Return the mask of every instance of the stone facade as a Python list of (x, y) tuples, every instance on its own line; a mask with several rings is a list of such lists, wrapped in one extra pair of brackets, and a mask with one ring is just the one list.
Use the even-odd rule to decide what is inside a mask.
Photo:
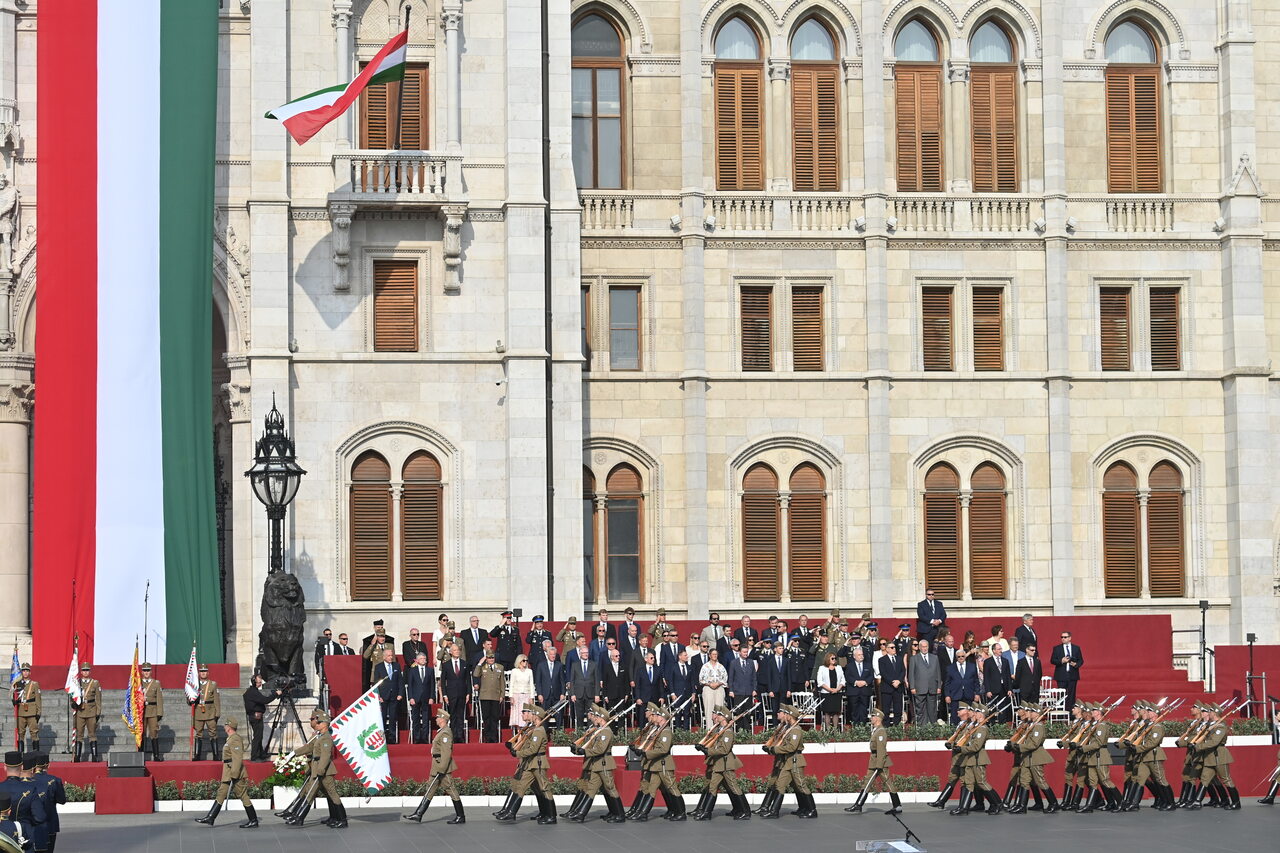
[[(267, 547), (267, 522), (244, 480), (260, 421), (276, 396), (307, 472), (287, 526), (288, 561), (305, 586), (312, 620), (358, 635), (379, 615), (394, 635), (433, 625), (437, 612), (494, 614), (509, 603), (559, 618), (584, 612), (584, 467), (599, 487), (618, 463), (634, 466), (644, 483), (640, 612), (702, 619), (708, 610), (819, 614), (830, 604), (906, 616), (923, 595), (923, 472), (947, 460), (964, 476), (987, 460), (1007, 479), (1007, 601), (947, 601), (957, 614), (1172, 612), (1176, 627), (1196, 627), (1206, 599), (1211, 642), (1280, 641), (1280, 484), (1267, 472), (1280, 453), (1280, 406), (1271, 371), (1280, 343), (1280, 208), (1263, 190), (1280, 183), (1280, 142), (1268, 106), (1280, 101), (1280, 2), (928, 0), (797, 0), (550, 0), (549, 26), (550, 199), (543, 190), (541, 5), (535, 0), (231, 0), (223, 4), (215, 273), (217, 434), (226, 483), (229, 655), (251, 662)], [(1, 3), (0, 49), (0, 151), (20, 194), (11, 256), (0, 263), (0, 390), (7, 389), (0, 422), (0, 573), (26, 584), (26, 441), (31, 409), (35, 286), (35, 38), (35, 3)], [(347, 492), (352, 461), (377, 449), (394, 470), (416, 449), (430, 450), (442, 467), (445, 601), (352, 601)], [(760, 460), (783, 472), (810, 461), (826, 479), (826, 599), (743, 604), (742, 473)], [(264, 111), (350, 75), (397, 29), (406, 3), (413, 8), (409, 60), (430, 65), (430, 152), (360, 152), (357, 115), (342, 118), (301, 148)], [(1118, 459), (1144, 471), (1167, 458), (1184, 478), (1185, 598), (1107, 598), (1101, 585), (1101, 471)], [(1137, 19), (1156, 37), (1161, 60), (1163, 194), (1107, 194), (1103, 43), (1114, 25)], [(615, 22), (625, 42), (625, 189), (577, 191), (570, 162), (570, 24), (592, 9)], [(764, 192), (716, 191), (713, 34), (733, 14), (755, 26), (766, 62)], [(791, 190), (789, 34), (815, 14), (839, 42), (840, 191), (795, 193)], [(915, 16), (938, 33), (944, 70), (945, 193), (900, 194), (895, 177), (894, 34)], [(992, 16), (1013, 36), (1018, 68), (1020, 192), (999, 196), (971, 192), (968, 39)], [(956, 311), (956, 371), (923, 370), (920, 288), (951, 286), (961, 307), (974, 286), (1004, 288), (1005, 370), (974, 371), (971, 315)], [(419, 274), (419, 353), (372, 351), (372, 267), (382, 257), (415, 261)], [(1134, 288), (1133, 371), (1101, 370), (1098, 288), (1119, 283)], [(823, 288), (824, 371), (793, 371), (786, 293), (800, 286)], [(739, 287), (774, 287), (774, 371), (743, 372)], [(1152, 287), (1181, 289), (1181, 370), (1153, 372), (1144, 310)], [(641, 370), (610, 370), (608, 287), (639, 287)], [(405, 164), (429, 177), (413, 193), (383, 194), (360, 184), (364, 170)], [(0, 607), (0, 632), (24, 630), (28, 617), (9, 595)], [(582, 287), (590, 287), (590, 359), (580, 351)]]

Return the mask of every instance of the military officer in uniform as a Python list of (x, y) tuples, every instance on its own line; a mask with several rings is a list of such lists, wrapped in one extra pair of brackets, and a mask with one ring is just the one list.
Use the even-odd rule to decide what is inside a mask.
[(707, 788), (694, 812), (694, 820), (707, 820), (713, 817), (719, 793), (722, 787), (727, 791), (733, 809), (727, 814), (736, 820), (749, 820), (751, 816), (750, 807), (738, 783), (735, 771), (742, 767), (742, 763), (734, 753), (735, 733), (734, 728), (730, 723), (732, 714), (725, 705), (716, 705), (712, 713), (712, 724), (717, 730), (715, 738), (708, 743), (704, 740), (695, 747), (704, 754), (706, 765)]
[[(1078, 808), (1079, 802), (1084, 786), (1078, 783), (1079, 776), (1084, 771), (1079, 750), (1063, 736), (1057, 742), (1057, 747), (1068, 750), (1064, 768), (1064, 784), (1061, 811), (1074, 811)], [(1068, 730), (1074, 732), (1082, 726), (1085, 711), (1078, 703), (1070, 712), (1074, 717)]]
[(999, 794), (987, 783), (986, 768), (991, 762), (986, 749), (986, 741), (989, 733), (986, 724), (988, 708), (975, 702), (970, 708), (970, 717), (973, 724), (966, 734), (962, 736), (963, 742), (952, 749), (960, 753), (964, 788), (959, 806), (949, 812), (953, 815), (965, 815), (976, 805), (980, 810), (983, 800), (990, 804), (986, 814), (998, 815), (1003, 807)]
[(573, 745), (570, 750), (583, 756), (582, 777), (580, 783), (580, 793), (565, 816), (571, 821), (580, 823), (586, 821), (597, 794), (603, 789), (608, 810), (605, 823), (621, 823), (625, 821), (623, 805), (614, 780), (616, 764), (612, 754), (613, 732), (608, 723), (608, 710), (593, 702), (588, 711), (587, 720), (594, 728), (588, 733), (582, 746)]
[(456, 781), (452, 775), (458, 768), (453, 756), (453, 735), (450, 724), (450, 715), (446, 708), (440, 707), (435, 716), (438, 731), (431, 743), (432, 762), (430, 771), (431, 775), (427, 790), (414, 812), (403, 816), (404, 819), (420, 823), (424, 814), (436, 792), (442, 790), (449, 794), (456, 814), (446, 822), (451, 825), (465, 824), (466, 820), (460, 793)]
[(204, 761), (204, 740), (207, 733), (209, 741), (210, 756), (212, 760), (220, 760), (217, 742), (217, 721), (220, 716), (220, 702), (217, 682), (208, 679), (209, 668), (203, 664), (199, 667), (199, 679), (196, 698), (189, 700), (194, 710), (193, 717), (196, 742), (195, 761)]
[(522, 710), (524, 725), (516, 743), (508, 743), (508, 749), (519, 760), (507, 801), (495, 816), (498, 820), (508, 822), (516, 820), (525, 794), (532, 788), (539, 807), (538, 825), (549, 825), (558, 822), (547, 773), (550, 767), (547, 754), (548, 738), (543, 722), (547, 712), (538, 705), (529, 703)]
[[(1257, 801), (1258, 804), (1270, 806), (1274, 804), (1277, 793), (1280, 789), (1280, 770), (1272, 772), (1271, 783), (1267, 795)], [(1280, 729), (1280, 710), (1278, 710), (1273, 720), (1273, 725), (1275, 729)], [(1277, 753), (1277, 761), (1280, 762), (1280, 752)]]
[(561, 644), (561, 654), (562, 658), (568, 659), (568, 655), (576, 648), (578, 639), (585, 635), (577, 629), (577, 617), (571, 616), (557, 634), (556, 641)]
[[(885, 791), (889, 793), (892, 806), (885, 814), (895, 815), (901, 812), (901, 802), (894, 786), (890, 769), (894, 763), (887, 753), (888, 732), (884, 727), (884, 712), (879, 708), (875, 708), (870, 712), (871, 731), (869, 736), (870, 756), (868, 763), (868, 770), (878, 776)], [(870, 794), (872, 780), (869, 780), (855, 804), (844, 810), (853, 813), (861, 813), (865, 802)]]
[(477, 664), (473, 675), (479, 684), (479, 695), (483, 720), (482, 742), (495, 743), (499, 742), (502, 714), (501, 705), (505, 692), (505, 678), (503, 666), (496, 662), (494, 650), (487, 650), (482, 661)]
[(28, 733), (31, 739), (32, 750), (40, 751), (40, 719), (42, 712), (42, 697), (39, 683), (31, 679), (31, 665), (24, 662), (21, 666), (21, 677), (12, 686), (12, 700), (15, 708), (16, 726), (15, 736), (19, 747), (24, 746)]
[(306, 795), (298, 812), (284, 820), (286, 824), (300, 827), (304, 825), (306, 817), (319, 793), (323, 791), (328, 803), (330, 817), (324, 824), (332, 828), (346, 828), (348, 824), (345, 809), (337, 792), (335, 783), (336, 769), (333, 760), (334, 743), (329, 729), (330, 717), (327, 712), (317, 711), (311, 716), (311, 725), (316, 734), (308, 743), (296, 750), (294, 755), (310, 755), (310, 768), (309, 777), (303, 788)]
[(100, 683), (90, 675), (91, 667), (90, 663), (86, 662), (81, 665), (79, 678), (80, 698), (79, 702), (72, 700), (72, 707), (74, 714), (74, 747), (73, 762), (78, 763), (86, 759), (93, 762), (98, 762), (97, 727), (101, 712), (101, 694)]
[(141, 668), (141, 682), (144, 706), (143, 718), (144, 726), (144, 735), (141, 747), (145, 757), (149, 744), (152, 752), (152, 761), (163, 761), (158, 737), (160, 722), (164, 714), (164, 703), (162, 689), (159, 682), (151, 678), (152, 664), (144, 662)]
[(247, 818), (238, 828), (257, 828), (259, 824), (256, 813), (248, 794), (249, 779), (247, 770), (244, 766), (245, 742), (238, 732), (238, 721), (234, 718), (228, 718), (223, 724), (226, 736), (222, 757), (223, 769), (221, 780), (214, 802), (205, 816), (194, 820), (212, 827), (229, 793), (240, 800), (245, 810)]
[(12, 802), (10, 795), (6, 792), (0, 791), (0, 834), (5, 840), (3, 850), (26, 850), (30, 847), (27, 837), (13, 815)]
[(62, 779), (48, 772), (49, 757), (47, 753), (42, 752), (35, 755), (35, 771), (31, 779), (38, 791), (47, 816), (48, 853), (54, 853), (57, 835), (60, 831), (60, 822), (57, 806), (67, 804), (65, 787)]
[(1172, 788), (1168, 784), (1164, 768), (1166, 757), (1161, 745), (1166, 731), (1159, 720), (1160, 708), (1156, 705), (1143, 700), (1141, 711), (1143, 722), (1132, 738), (1137, 756), (1136, 788), (1132, 805), (1135, 809), (1140, 798), (1143, 786), (1151, 790), (1155, 801), (1153, 808), (1160, 811), (1174, 811)]
[(817, 818), (816, 806), (809, 790), (804, 771), (806, 763), (803, 753), (804, 743), (803, 734), (798, 725), (800, 710), (789, 704), (781, 704), (778, 711), (779, 726), (778, 731), (764, 746), (764, 751), (774, 756), (773, 771), (776, 775), (774, 790), (777, 795), (768, 811), (761, 816), (766, 819), (777, 819), (784, 799), (788, 790), (795, 791), (798, 807), (794, 814), (801, 818)]
[[(1197, 732), (1197, 726), (1207, 723), (1208, 717), (1201, 702), (1195, 701), (1192, 708), (1199, 716), (1192, 717), (1182, 735), (1177, 738), (1176, 745), (1185, 750), (1181, 792), (1174, 808), (1182, 808), (1189, 805), (1192, 793), (1200, 777), (1202, 766), (1198, 753), (1191, 746), (1191, 740)], [(1217, 793), (1211, 790), (1210, 795), (1211, 799), (1209, 805), (1217, 807)]]
[[(1112, 812), (1118, 811), (1120, 807), (1120, 793), (1112, 781), (1110, 772), (1111, 760), (1107, 746), (1109, 739), (1108, 729), (1103, 719), (1104, 708), (1101, 703), (1087, 703), (1087, 709), (1092, 718), (1081, 744), (1084, 764), (1087, 769), (1088, 775), (1086, 785), (1094, 788), (1092, 796), (1079, 810), (1080, 814), (1089, 813), (1101, 806), (1107, 811)], [(1100, 798), (1105, 798), (1105, 803), (1099, 802)]]
[[(1044, 742), (1047, 735), (1047, 728), (1041, 719), (1042, 713), (1039, 707), (1024, 702), (1019, 712), (1026, 727), (1021, 739), (1016, 743), (1009, 742), (1019, 756), (1017, 762), (1019, 791), (1017, 801), (1008, 811), (1012, 814), (1023, 814), (1030, 810), (1051, 814), (1059, 811), (1059, 804), (1055, 794), (1047, 784), (1044, 774), (1044, 766), (1052, 763), (1053, 759), (1044, 748)], [(1028, 797), (1034, 795), (1035, 806), (1028, 810)]]
[(45, 840), (44, 827), (47, 817), (43, 804), (35, 792), (35, 785), (23, 776), (23, 757), (20, 752), (12, 751), (6, 753), (4, 757), (6, 778), (0, 785), (0, 795), (10, 796), (12, 820), (20, 827), (21, 834), (35, 846), (26, 849), (45, 849)]
[[(928, 806), (941, 809), (945, 808), (956, 786), (963, 776), (963, 771), (960, 752), (953, 751), (951, 765), (948, 777), (936, 800), (930, 803)], [(967, 702), (959, 701), (957, 715), (959, 722), (952, 737), (970, 725), (969, 713), (970, 707)]]
[(666, 620), (667, 612), (664, 607), (657, 610), (655, 621), (647, 633), (652, 637), (655, 644), (661, 641), (666, 632), (675, 630), (675, 626)]
[(1239, 794), (1231, 778), (1229, 771), (1233, 758), (1226, 744), (1230, 728), (1221, 718), (1221, 707), (1210, 703), (1205, 706), (1211, 722), (1203, 735), (1198, 735), (1192, 746), (1202, 759), (1203, 767), (1199, 785), (1192, 794), (1189, 808), (1193, 810), (1201, 808), (1204, 791), (1216, 785), (1225, 790), (1228, 802), (1219, 791), (1221, 809), (1237, 810), (1241, 807)]
[(661, 790), (668, 810), (662, 817), (667, 820), (682, 821), (686, 819), (684, 804), (674, 778), (676, 766), (671, 753), (674, 742), (670, 725), (671, 720), (662, 708), (651, 702), (646, 707), (645, 716), (648, 723), (656, 728), (647, 742), (641, 762), (642, 778), (637, 799), (626, 816), (629, 820), (646, 821), (655, 801), (654, 794)]

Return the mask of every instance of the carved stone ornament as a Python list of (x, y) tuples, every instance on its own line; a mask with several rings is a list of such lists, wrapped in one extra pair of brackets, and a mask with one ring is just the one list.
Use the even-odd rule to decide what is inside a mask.
[(356, 210), (355, 204), (335, 204), (331, 206), (330, 215), (333, 226), (333, 259), (336, 267), (335, 290), (346, 293), (350, 288), (349, 268), (350, 258), (350, 226)]
[(250, 406), (250, 385), (235, 383), (224, 383), (221, 388), (225, 392), (228, 411), (228, 421), (232, 423), (247, 422), (250, 418), (251, 413)]
[(14, 249), (13, 239), (17, 230), (18, 204), (18, 190), (6, 173), (0, 172), (0, 272), (8, 272), (13, 269)]
[(456, 293), (460, 291), (462, 243), (461, 230), (465, 220), (466, 208), (461, 205), (446, 205), (441, 208), (445, 219), (444, 223), (442, 252), (445, 266), (445, 292)]
[(1229, 195), (1263, 196), (1260, 181), (1252, 163), (1250, 154), (1244, 152), (1240, 156), (1227, 189)]
[(791, 63), (789, 59), (781, 58), (770, 58), (768, 61), (768, 76), (769, 80), (785, 81), (790, 78)]
[(17, 117), (16, 103), (12, 99), (0, 98), (0, 151), (8, 150), (15, 151), (21, 145), (21, 136), (19, 123)]
[(443, 8), (441, 16), (441, 22), (442, 26), (446, 31), (459, 29), (461, 25), (463, 14), (461, 6)]
[(26, 423), (30, 421), (34, 400), (34, 385), (27, 383), (20, 383), (6, 382), (0, 384), (0, 422), (9, 423)]

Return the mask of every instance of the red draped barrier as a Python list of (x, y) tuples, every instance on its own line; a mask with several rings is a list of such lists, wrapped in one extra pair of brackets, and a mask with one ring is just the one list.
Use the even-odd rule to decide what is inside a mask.
[(154, 788), (153, 779), (149, 777), (118, 778), (99, 775), (92, 781), (95, 785), (95, 813), (100, 815), (111, 814), (151, 814), (154, 809)]

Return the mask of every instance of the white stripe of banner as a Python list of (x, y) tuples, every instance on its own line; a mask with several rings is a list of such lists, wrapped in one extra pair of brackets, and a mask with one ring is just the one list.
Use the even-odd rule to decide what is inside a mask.
[(396, 65), (405, 63), (407, 55), (407, 46), (403, 46), (391, 52), (380, 62), (375, 74), (379, 73), (387, 69)]
[(98, 161), (97, 444), (96, 507), (95, 659), (108, 664), (129, 661), (135, 636), (143, 629), (143, 590), (149, 579), (152, 604), (148, 656), (164, 661), (162, 637), (165, 631), (165, 591), (160, 374), (159, 281), (160, 38), (161, 0), (99, 0), (97, 49)]

